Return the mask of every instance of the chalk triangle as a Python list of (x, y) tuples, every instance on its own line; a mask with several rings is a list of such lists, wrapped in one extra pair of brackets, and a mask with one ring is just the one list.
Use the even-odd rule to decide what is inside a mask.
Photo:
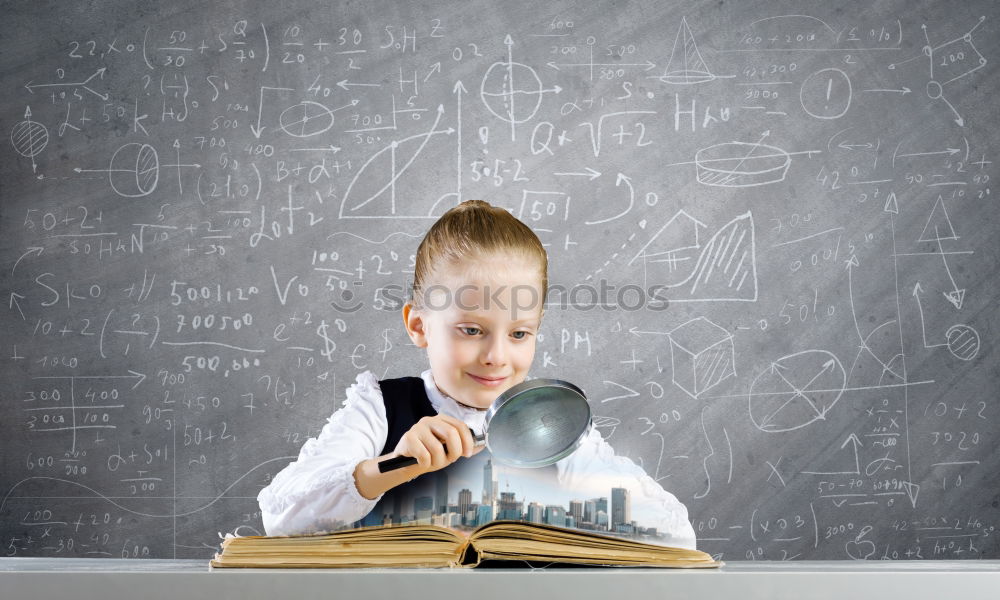
[(954, 240), (958, 239), (944, 205), (942, 197), (939, 195), (930, 214), (923, 230), (917, 242), (934, 242), (944, 240)]
[(884, 206), (884, 212), (895, 214), (899, 214), (897, 200), (896, 196), (894, 192), (890, 192), (890, 193)]

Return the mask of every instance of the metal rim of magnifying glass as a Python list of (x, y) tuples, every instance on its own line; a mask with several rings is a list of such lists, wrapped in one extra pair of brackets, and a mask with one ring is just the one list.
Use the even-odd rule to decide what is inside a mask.
[(542, 387), (561, 387), (569, 390), (579, 395), (587, 407), (587, 425), (576, 439), (563, 450), (552, 457), (541, 461), (519, 461), (505, 458), (499, 461), (518, 467), (540, 467), (553, 464), (573, 453), (591, 430), (593, 425), (591, 409), (584, 393), (580, 388), (569, 382), (557, 379), (538, 378), (524, 381), (511, 387), (500, 395), (489, 408), (485, 416), (485, 424), (486, 444), (489, 449), (489, 423), (500, 408), (518, 396), (529, 391)]

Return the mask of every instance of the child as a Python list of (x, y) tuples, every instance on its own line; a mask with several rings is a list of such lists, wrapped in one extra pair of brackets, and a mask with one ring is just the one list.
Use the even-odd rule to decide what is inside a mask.
[[(358, 375), (341, 408), (332, 414), (318, 437), (305, 441), (297, 460), (286, 466), (258, 496), (267, 535), (313, 533), (351, 526), (397, 523), (413, 498), (415, 516), (427, 518), (437, 497), (438, 514), (456, 506), (447, 501), (448, 481), (463, 476), (455, 468), (474, 464), (473, 474), (482, 472), (482, 513), (466, 521), (470, 489), (463, 490), (461, 517), (464, 525), (482, 524), (482, 519), (509, 518), (514, 495), (509, 492), (498, 506), (494, 464), (474, 446), (472, 430), (482, 432), (486, 411), (500, 393), (525, 380), (535, 354), (535, 338), (540, 327), (548, 285), (546, 252), (534, 232), (509, 212), (479, 200), (469, 200), (449, 210), (432, 226), (417, 249), (412, 297), (401, 310), (405, 326), (414, 345), (427, 349), (430, 367), (419, 376), (378, 381), (370, 370)], [(642, 528), (655, 528), (661, 544), (694, 549), (696, 540), (685, 506), (627, 458), (617, 456), (594, 428), (574, 453), (545, 469), (510, 469), (509, 473), (526, 475), (523, 481), (538, 481), (546, 472), (556, 486), (581, 498), (596, 494), (585, 518), (576, 513), (574, 521), (586, 521), (587, 527), (606, 531), (631, 522)], [(377, 462), (398, 454), (417, 458), (417, 464), (380, 474)], [(604, 509), (601, 527), (597, 526), (599, 507)]]

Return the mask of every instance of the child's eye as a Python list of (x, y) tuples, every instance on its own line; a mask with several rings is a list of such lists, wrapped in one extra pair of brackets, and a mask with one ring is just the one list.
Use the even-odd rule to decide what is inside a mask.
[[(477, 332), (481, 330), (480, 329), (475, 327), (461, 327), (460, 329), (467, 333), (469, 329)], [(473, 334), (468, 334), (471, 335), (475, 335), (475, 333), (471, 333)]]
[(521, 340), (526, 339), (526, 337), (530, 335), (530, 332), (524, 331), (518, 331), (514, 332), (515, 336), (517, 335), (515, 334), (524, 334), (524, 335), (520, 337), (516, 337), (516, 339)]

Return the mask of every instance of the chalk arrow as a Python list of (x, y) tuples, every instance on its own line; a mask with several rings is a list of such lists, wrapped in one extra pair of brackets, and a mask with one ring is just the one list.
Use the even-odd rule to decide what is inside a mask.
[(137, 387), (146, 379), (146, 375), (142, 373), (137, 372), (130, 369), (129, 372), (133, 377), (137, 379), (136, 383), (132, 387), (131, 389), (135, 389)]
[(86, 85), (96, 77), (103, 79), (107, 67), (102, 67), (84, 81), (80, 82), (55, 83), (43, 84), (34, 84), (30, 81), (23, 86), (31, 93), (35, 93), (33, 88), (44, 87), (66, 87), (79, 86), (92, 93), (103, 100), (107, 100), (109, 96), (108, 94), (101, 95)]
[(942, 292), (945, 297), (955, 308), (960, 310), (962, 306), (966, 289), (956, 289), (952, 291), (946, 292)]
[(588, 177), (591, 181), (601, 176), (601, 172), (597, 171), (590, 167), (586, 167), (585, 170), (587, 172), (557, 172), (553, 175), (562, 176), (581, 176)]
[(43, 247), (28, 247), (28, 251), (18, 258), (13, 267), (10, 273), (13, 275), (16, 268), (21, 260), (33, 253), (40, 257), (44, 249)]
[(929, 344), (927, 341), (925, 320), (920, 299), (920, 294), (924, 291), (919, 281), (915, 285), (911, 294), (916, 300), (918, 307), (918, 312), (920, 317), (922, 334), (922, 340), (925, 348), (930, 348), (942, 346), (947, 346), (947, 343)]
[(916, 508), (917, 498), (920, 489), (920, 485), (909, 482), (901, 482), (911, 502), (912, 507)]
[(913, 153), (899, 154), (898, 157), (928, 156), (933, 155), (945, 155), (943, 154), (952, 155), (957, 154), (961, 150), (957, 148), (947, 148), (946, 150), (926, 152), (917, 153)]
[(629, 329), (629, 332), (639, 338), (642, 334), (665, 335), (670, 335), (670, 332), (648, 331), (642, 331), (637, 329), (637, 327), (633, 327)]
[(845, 142), (840, 142), (837, 147), (847, 150), (851, 150), (859, 148), (869, 149), (873, 148), (873, 144), (869, 142), (864, 144), (848, 144)]
[(371, 87), (380, 87), (382, 84), (362, 83), (349, 83), (347, 79), (339, 81), (335, 84), (348, 92), (350, 87), (362, 86)]
[(776, 362), (771, 362), (770, 367), (770, 374), (777, 374), (779, 370), (787, 370), (787, 367)]
[(22, 320), (26, 320), (24, 315), (17, 301), (18, 298), (23, 299), (26, 297), (15, 292), (11, 292), (10, 299), (9, 308), (12, 308), (16, 306), (18, 310), (22, 317)]
[(902, 95), (907, 94), (911, 92), (910, 88), (904, 86), (900, 89), (866, 89), (860, 91), (867, 92), (877, 92), (898, 93)]

